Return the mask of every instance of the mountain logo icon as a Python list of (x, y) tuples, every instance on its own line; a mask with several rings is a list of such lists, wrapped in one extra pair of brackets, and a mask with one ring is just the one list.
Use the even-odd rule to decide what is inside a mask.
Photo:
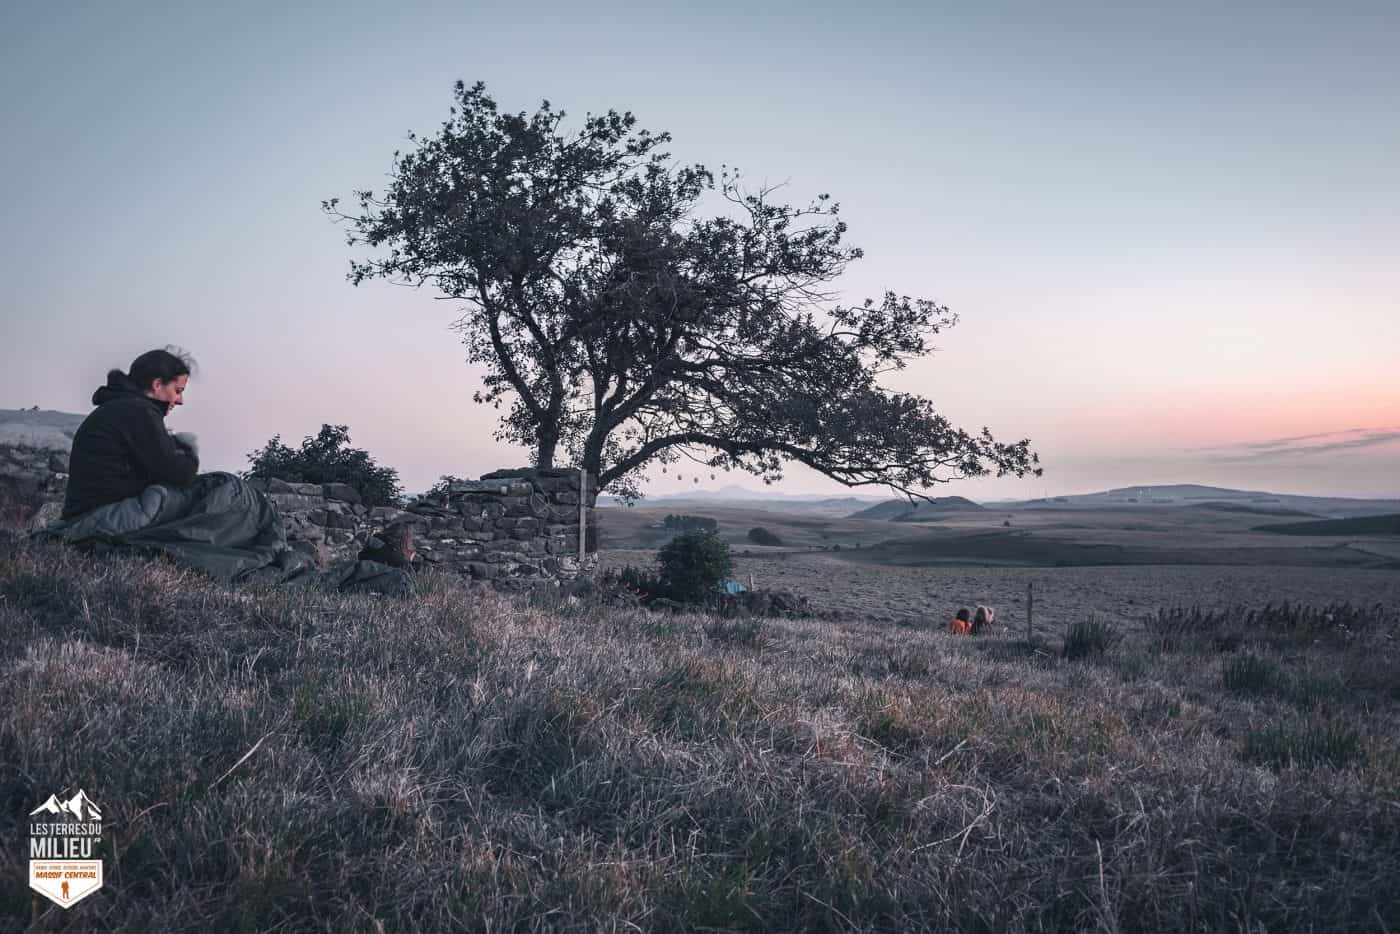
[(44, 813), (55, 815), (68, 815), (79, 821), (102, 821), (101, 809), (89, 798), (83, 790), (79, 789), (71, 798), (61, 799), (51, 794), (48, 799), (29, 813), (31, 817)]

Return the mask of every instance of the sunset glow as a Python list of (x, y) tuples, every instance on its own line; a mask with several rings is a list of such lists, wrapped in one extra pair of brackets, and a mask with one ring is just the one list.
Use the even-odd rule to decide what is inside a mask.
[[(1146, 483), (1192, 482), (1315, 494), (1400, 496), (1400, 196), (1392, 160), (1400, 148), (1400, 14), (1392, 3), (1304, 13), (1267, 4), (1135, 12), (1115, 3), (985, 10), (953, 6), (709, 5), (679, 12), (427, 3), (413, 17), (378, 5), (305, 4), (286, 9), (126, 6), (75, 9), (11, 4), (0, 14), (0, 74), (13, 90), (0, 105), (4, 195), (1, 405), (83, 412), (106, 371), (167, 342), (189, 349), (200, 364), (172, 427), (204, 438), (207, 469), (236, 470), (275, 433), (292, 442), (337, 422), (416, 492), (446, 473), (469, 477), (528, 459), (492, 439), (496, 413), (471, 403), (480, 380), (448, 326), (458, 311), (426, 290), (348, 285), (345, 236), (319, 212), (320, 200), (383, 184), (393, 151), (446, 118), (452, 81), (483, 79), (505, 109), (530, 110), (544, 97), (573, 114), (630, 108), (647, 128), (671, 130), (679, 160), (739, 164), (755, 181), (785, 182), (792, 202), (831, 192), (865, 257), (842, 284), (849, 302), (890, 289), (947, 303), (962, 321), (934, 341), (939, 351), (888, 378), (888, 385), (932, 397), (958, 426), (1033, 441), (1046, 469), (1043, 479), (959, 481), (937, 491), (991, 499)], [(833, 481), (794, 469), (788, 491), (843, 493)], [(705, 487), (755, 480), (696, 471)], [(655, 493), (696, 485), (656, 475)]]

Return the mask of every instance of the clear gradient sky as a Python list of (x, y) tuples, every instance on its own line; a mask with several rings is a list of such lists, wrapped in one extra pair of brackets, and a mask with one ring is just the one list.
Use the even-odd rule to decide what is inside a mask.
[[(825, 3), (79, 3), (34, 1), (0, 5), (0, 329), (0, 405), (85, 412), (107, 369), (169, 342), (191, 350), (199, 367), (170, 428), (200, 433), (205, 469), (236, 469), (275, 433), (294, 445), (325, 422), (349, 424), (353, 440), (419, 491), (445, 472), (468, 477), (528, 459), (491, 439), (493, 419), (470, 402), (479, 380), (451, 330), (453, 304), (386, 283), (350, 287), (344, 233), (319, 212), (320, 200), (382, 183), (408, 131), (432, 132), (447, 115), (453, 80), (483, 80), (504, 109), (532, 111), (543, 97), (573, 113), (628, 108), (651, 130), (671, 130), (678, 159), (740, 166), (751, 180), (786, 181), (792, 202), (830, 191), (866, 255), (841, 285), (850, 301), (891, 289), (944, 302), (963, 320), (889, 385), (931, 396), (957, 424), (1033, 441), (1046, 467), (1043, 479), (953, 482), (936, 491), (979, 498), (1064, 494), (1146, 483), (1192, 482), (1310, 494), (1400, 496), (1400, 3), (1156, 3), (967, 4)], [(843, 489), (811, 472), (793, 470), (787, 490), (808, 493)], [(705, 473), (702, 487), (756, 479)], [(658, 475), (655, 494), (678, 486)]]

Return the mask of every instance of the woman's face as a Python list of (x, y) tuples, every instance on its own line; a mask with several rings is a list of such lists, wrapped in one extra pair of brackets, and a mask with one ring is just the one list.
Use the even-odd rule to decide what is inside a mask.
[(152, 389), (146, 393), (148, 397), (167, 403), (167, 413), (173, 411), (174, 407), (183, 404), (183, 396), (188, 380), (188, 375), (181, 375), (168, 383), (159, 379), (154, 380)]

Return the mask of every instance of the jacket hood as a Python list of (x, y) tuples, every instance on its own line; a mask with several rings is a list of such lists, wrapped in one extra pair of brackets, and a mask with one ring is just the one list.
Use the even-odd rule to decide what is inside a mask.
[(106, 385), (97, 388), (92, 397), (92, 403), (98, 406), (117, 400), (135, 398), (149, 402), (163, 418), (168, 413), (168, 405), (164, 402), (147, 397), (144, 390), (141, 386), (120, 370), (115, 369), (108, 372)]

